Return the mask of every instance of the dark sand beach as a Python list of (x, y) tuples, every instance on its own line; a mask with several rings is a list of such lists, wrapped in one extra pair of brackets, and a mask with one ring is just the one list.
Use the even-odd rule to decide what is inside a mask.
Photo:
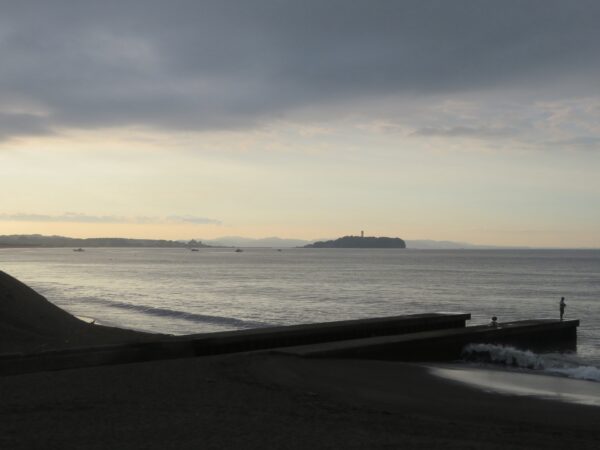
[[(518, 396), (493, 394), (431, 375), (426, 367), (394, 362), (353, 360), (307, 360), (271, 352), (265, 352), (147, 362), (0, 376), (0, 449), (83, 449), (312, 448), (437, 448), (452, 449), (559, 448), (596, 449), (600, 440), (600, 408)], [(55, 307), (33, 291), (5, 274), (0, 273), (0, 334), (3, 353), (35, 351), (39, 348), (56, 349), (153, 340), (153, 335), (86, 324)]]

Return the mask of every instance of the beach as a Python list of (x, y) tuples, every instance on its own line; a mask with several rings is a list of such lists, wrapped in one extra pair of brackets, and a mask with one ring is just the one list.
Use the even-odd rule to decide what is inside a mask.
[(600, 208), (600, 29), (600, 1), (284, 0), (46, 0), (0, 2), (0, 450), (373, 449), (444, 449), (600, 450)]
[(424, 367), (393, 362), (364, 361), (306, 360), (271, 354), (240, 354), (234, 355), (118, 365), (0, 377), (0, 447), (9, 449), (95, 449), (288, 448), (451, 448), (495, 449), (508, 448), (598, 448), (600, 408), (520, 397), (493, 394), (431, 376)]
[[(433, 375), (429, 367), (390, 361), (304, 359), (272, 351), (121, 364), (0, 376), (0, 449), (88, 449), (287, 448), (478, 448), (596, 448), (600, 437), (600, 408), (522, 396), (497, 394)], [(2, 354), (28, 354), (43, 350), (85, 349), (108, 344), (146, 342), (164, 336), (87, 324), (50, 304), (45, 298), (7, 274), (0, 273), (0, 291)]]

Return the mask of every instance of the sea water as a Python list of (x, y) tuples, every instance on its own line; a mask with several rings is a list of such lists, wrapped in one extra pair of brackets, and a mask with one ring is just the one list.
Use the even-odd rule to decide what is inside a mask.
[(0, 249), (0, 269), (28, 284), (58, 306), (78, 316), (92, 318), (103, 324), (161, 333), (184, 334), (428, 312), (468, 312), (472, 314), (471, 324), (487, 323), (494, 314), (501, 321), (538, 318), (558, 318), (560, 296), (566, 296), (566, 318), (580, 319), (577, 354), (519, 354), (520, 350), (497, 346), (465, 350), (466, 361), (483, 351), (496, 363), (572, 376), (600, 381), (600, 250), (482, 250), (314, 249), (244, 249), (243, 253), (223, 248), (208, 248), (193, 252), (183, 249), (89, 248), (82, 252), (63, 249)]

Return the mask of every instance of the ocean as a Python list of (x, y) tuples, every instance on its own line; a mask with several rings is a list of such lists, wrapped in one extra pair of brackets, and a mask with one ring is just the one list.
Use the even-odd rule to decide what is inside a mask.
[(428, 312), (468, 312), (472, 314), (470, 325), (488, 323), (492, 315), (500, 321), (539, 318), (559, 318), (559, 297), (566, 296), (566, 318), (580, 319), (577, 354), (539, 355), (490, 345), (487, 350), (495, 363), (600, 381), (600, 250), (486, 250), (310, 249), (264, 249), (248, 248), (236, 253), (231, 249), (207, 248), (194, 252), (184, 249), (89, 248), (82, 252), (62, 249), (0, 249), (0, 269), (23, 281), (57, 305), (77, 316), (93, 319), (102, 324), (160, 333), (185, 334)]

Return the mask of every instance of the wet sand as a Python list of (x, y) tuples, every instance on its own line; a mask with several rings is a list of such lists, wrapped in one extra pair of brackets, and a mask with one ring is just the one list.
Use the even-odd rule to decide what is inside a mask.
[(535, 373), (521, 370), (504, 370), (497, 368), (454, 364), (453, 366), (448, 364), (442, 365), (430, 365), (433, 374), (448, 379), (457, 381), (471, 385), (487, 391), (513, 395), (517, 395), (542, 398), (578, 404), (589, 405), (600, 407), (600, 383), (596, 381), (569, 378), (565, 376), (557, 376), (542, 372)]
[[(301, 449), (361, 449), (434, 448), (455, 449), (557, 448), (596, 449), (600, 440), (600, 407), (581, 405), (487, 392), (453, 381), (431, 375), (426, 367), (393, 362), (356, 360), (310, 360), (269, 352), (157, 361), (24, 374), (0, 377), (0, 449), (7, 449), (252, 449), (278, 448)], [(152, 339), (152, 335), (85, 324), (57, 308), (26, 286), (0, 272), (0, 352), (26, 352), (40, 348), (65, 348)]]

